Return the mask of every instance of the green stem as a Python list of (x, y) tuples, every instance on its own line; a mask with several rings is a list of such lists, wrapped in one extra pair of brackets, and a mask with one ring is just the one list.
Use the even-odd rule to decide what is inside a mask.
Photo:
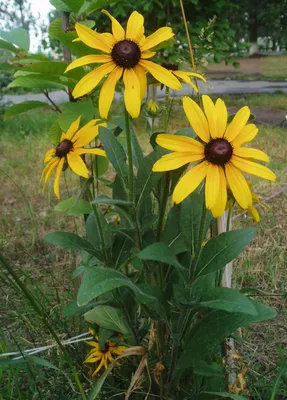
[(169, 87), (166, 86), (165, 101), (165, 111), (164, 128), (164, 132), (167, 133), (169, 118), (169, 96), (170, 90), (169, 92)]
[(89, 186), (87, 186), (87, 191), (91, 206), (92, 206), (93, 210), (96, 220), (97, 227), (99, 232), (101, 245), (102, 252), (105, 260), (107, 262), (108, 257), (107, 256), (106, 250), (105, 241), (104, 235), (101, 223), (98, 209), (96, 205), (92, 203), (93, 201), (93, 197)]
[(129, 173), (129, 190), (128, 197), (129, 201), (133, 202), (133, 177), (134, 179), (133, 170), (133, 165), (132, 148), (131, 137), (130, 126), (129, 115), (126, 109), (125, 110), (125, 121), (127, 148), (128, 155)]
[(204, 199), (203, 198), (202, 209), (200, 227), (197, 247), (193, 261), (191, 264), (191, 268), (189, 273), (189, 277), (193, 279), (198, 264), (199, 258), (201, 254), (202, 248), (202, 244), (204, 237), (204, 230), (207, 212)]
[(79, 389), (83, 400), (87, 400), (86, 396), (78, 375), (74, 368), (74, 367), (70, 359), (69, 355), (64, 346), (61, 342), (57, 334), (54, 330), (52, 326), (47, 320), (45, 313), (36, 301), (26, 286), (18, 277), (15, 273), (11, 265), (3, 258), (0, 253), (0, 262), (13, 278), (39, 316), (42, 319), (43, 323), (49, 331), (62, 351), (67, 362), (71, 369), (74, 378), (77, 385)]
[(159, 216), (157, 228), (156, 237), (156, 241), (159, 241), (162, 231), (164, 220), (166, 209), (169, 193), (169, 173), (167, 172), (164, 177), (163, 180), (163, 188), (161, 188), (161, 195), (159, 205)]

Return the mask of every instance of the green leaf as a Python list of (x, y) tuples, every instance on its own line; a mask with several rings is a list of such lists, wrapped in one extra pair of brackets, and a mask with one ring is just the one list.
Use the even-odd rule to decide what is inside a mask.
[[(101, 240), (96, 219), (94, 213), (91, 213), (87, 219), (86, 224), (86, 231), (88, 240), (98, 249), (101, 249)], [(113, 243), (114, 238), (114, 234), (112, 229), (112, 225), (109, 225), (106, 220), (99, 208), (98, 209), (99, 217), (104, 236), (104, 238), (106, 249), (110, 249)]]
[(100, 177), (106, 173), (109, 167), (109, 159), (106, 157), (99, 156), (95, 155), (94, 158), (93, 162), (95, 173), (96, 178)]
[(28, 32), (25, 29), (21, 28), (15, 28), (8, 32), (0, 31), (0, 36), (5, 40), (18, 46), (23, 49), (27, 51), (29, 51), (30, 44), (30, 40)]
[(49, 368), (56, 370), (58, 370), (60, 369), (53, 364), (44, 358), (35, 356), (28, 356), (28, 360), (32, 361), (34, 364), (39, 365), (44, 367)]
[(137, 136), (131, 125), (130, 127), (131, 139), (133, 150), (133, 162), (136, 168), (138, 169), (144, 159), (144, 156), (142, 148), (139, 143)]
[(189, 127), (188, 127), (180, 129), (176, 133), (175, 131), (175, 135), (181, 135), (186, 136), (192, 138), (196, 138), (196, 135), (193, 129)]
[(58, 122), (61, 129), (66, 132), (72, 123), (80, 116), (82, 116), (81, 121), (81, 126), (82, 126), (92, 120), (94, 116), (94, 108), (92, 100), (90, 98), (82, 100), (81, 102), (72, 103), (68, 103), (64, 105), (63, 111), (58, 118)]
[(198, 375), (210, 377), (215, 376), (224, 376), (224, 371), (222, 366), (215, 363), (214, 363), (211, 365), (208, 364), (203, 361), (200, 361), (194, 365), (194, 367), (193, 369), (194, 373)]
[(55, 146), (60, 142), (61, 134), (62, 136), (62, 131), (58, 123), (58, 120), (55, 120), (53, 124), (51, 126), (49, 130), (49, 138), (52, 144), (54, 144)]
[(86, 269), (78, 292), (77, 301), (78, 305), (81, 306), (86, 304), (90, 301), (105, 293), (117, 288), (124, 286), (128, 287), (134, 292), (142, 296), (147, 297), (147, 301), (152, 301), (153, 297), (146, 294), (141, 290), (127, 277), (123, 274), (113, 269), (105, 268), (93, 267)]
[(136, 255), (139, 259), (144, 260), (150, 260), (159, 262), (174, 266), (176, 268), (180, 270), (185, 271), (184, 267), (180, 264), (176, 257), (176, 256), (172, 251), (165, 243), (160, 242), (152, 244), (145, 248)]
[(1, 39), (0, 40), (0, 49), (8, 51), (16, 54), (19, 50), (12, 44), (8, 42)]
[(94, 54), (94, 49), (91, 48), (85, 45), (81, 42), (74, 42), (72, 41), (78, 37), (76, 31), (63, 32), (62, 27), (62, 22), (60, 18), (56, 18), (50, 25), (49, 30), (49, 35), (52, 40), (59, 40), (62, 45), (66, 47), (74, 54), (78, 57), (84, 56), (90, 54)]
[(274, 318), (277, 314), (272, 309), (258, 302), (252, 301), (257, 313), (256, 315), (251, 315), (240, 313), (232, 313), (219, 310), (214, 310), (209, 313), (192, 328), (189, 334), (189, 339), (185, 345), (185, 350), (179, 360), (177, 368), (183, 370), (190, 367), (199, 360), (203, 360), (207, 356), (213, 354), (219, 344), (239, 328), (250, 324)]
[(169, 211), (165, 226), (161, 236), (161, 240), (176, 254), (181, 253), (189, 249), (189, 246), (186, 244), (184, 236), (180, 226), (180, 206), (174, 206)]
[(33, 88), (52, 89), (50, 88), (62, 89), (66, 88), (66, 85), (61, 83), (51, 81), (42, 79), (40, 76), (40, 79), (37, 75), (33, 75), (31, 74), (27, 76), (22, 76), (18, 77), (11, 82), (8, 86), (9, 88), (14, 87)]
[(115, 4), (123, 0), (95, 0), (90, 4), (89, 4), (87, 8), (86, 7), (85, 12), (89, 14), (96, 10), (98, 10), (104, 8), (104, 9), (108, 7), (113, 4)]
[(61, 0), (72, 12), (77, 13), (83, 5), (85, 1), (86, 0)]
[(246, 296), (242, 294), (238, 291), (234, 289), (217, 287), (217, 288), (210, 289), (202, 295), (199, 306), (215, 309), (223, 310), (228, 312), (241, 313), (253, 315), (256, 315), (257, 313), (256, 309), (253, 304)]
[[(198, 245), (198, 240), (200, 228), (202, 211), (202, 204), (204, 200), (204, 193), (199, 194), (195, 192), (188, 196), (181, 204), (180, 211), (180, 226), (185, 238), (186, 242), (188, 246), (191, 250), (191, 254), (195, 254), (195, 250), (197, 249)], [(209, 210), (207, 210), (206, 220), (205, 224), (203, 237), (205, 238), (212, 219), (212, 216)]]
[(136, 182), (136, 202), (138, 207), (144, 202), (160, 179), (162, 174), (153, 172), (152, 167), (157, 160), (162, 156), (162, 152), (158, 147), (152, 153), (145, 157), (139, 167)]
[(48, 104), (40, 101), (28, 101), (10, 106), (8, 110), (6, 112), (4, 116), (4, 121), (7, 121), (8, 119), (20, 114), (27, 112), (33, 109), (46, 107), (44, 108), (50, 108)]
[(25, 71), (21, 69), (14, 74), (14, 77), (19, 79), (24, 77), (29, 79), (32, 80), (35, 78), (37, 81), (50, 82), (62, 85), (69, 88), (74, 88), (77, 82), (77, 80), (69, 78), (66, 76), (44, 73), (36, 73), (28, 71)]
[(132, 202), (124, 200), (117, 199), (113, 199), (103, 195), (100, 195), (102, 196), (98, 196), (94, 201), (93, 199), (92, 204), (104, 204), (111, 205), (126, 206), (128, 207), (132, 206)]
[(115, 331), (121, 333), (125, 335), (129, 335), (130, 331), (127, 322), (122, 313), (119, 309), (110, 306), (104, 305), (100, 305), (91, 310), (84, 314), (85, 320), (90, 323), (94, 323), (103, 328)]
[(65, 62), (59, 61), (48, 61), (44, 61), (31, 63), (22, 68), (21, 71), (40, 73), (52, 75), (56, 75), (63, 76), (67, 78), (75, 79), (75, 83), (82, 78), (85, 74), (85, 70), (82, 68), (77, 68), (73, 70), (66, 73), (65, 72), (66, 69), (69, 64)]
[(128, 167), (126, 163), (126, 155), (124, 150), (118, 140), (111, 131), (105, 128), (99, 127), (99, 133), (100, 139), (103, 145), (108, 157), (110, 161), (117, 173), (122, 179), (126, 179), (128, 175)]
[(82, 238), (75, 234), (68, 232), (53, 232), (55, 233), (50, 233), (46, 235), (45, 235), (44, 239), (47, 243), (73, 250), (83, 250), (90, 254), (91, 254), (97, 257), (98, 256), (98, 252), (97, 251), (90, 242)]
[(78, 306), (78, 305), (75, 299), (73, 301), (67, 304), (64, 309), (62, 314), (63, 318), (72, 318), (76, 316), (84, 314), (86, 312), (91, 309), (96, 305), (106, 303), (104, 302), (92, 302), (86, 305), (82, 306)]
[(62, 201), (55, 206), (54, 210), (60, 212), (67, 212), (69, 216), (82, 215), (88, 215), (93, 211), (92, 207), (88, 201), (80, 199), (74, 198), (70, 198), (72, 199), (67, 199)]
[(240, 254), (246, 246), (250, 243), (253, 238), (255, 234), (256, 230), (252, 228), (247, 229), (241, 229), (223, 233), (216, 237), (209, 240), (203, 248), (196, 272), (196, 276), (204, 275), (221, 269)]
[(57, 11), (62, 12), (68, 12), (70, 11), (69, 6), (67, 6), (63, 0), (50, 0), (50, 3), (55, 7)]

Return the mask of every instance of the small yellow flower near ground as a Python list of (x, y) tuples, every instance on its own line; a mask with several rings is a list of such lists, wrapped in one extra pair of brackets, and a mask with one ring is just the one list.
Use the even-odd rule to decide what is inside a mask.
[(134, 118), (139, 117), (141, 102), (146, 92), (147, 82), (146, 72), (149, 72), (156, 80), (173, 89), (177, 90), (181, 90), (181, 84), (177, 78), (169, 71), (161, 66), (156, 64), (149, 60), (157, 53), (150, 49), (175, 36), (170, 27), (163, 27), (146, 37), (144, 34), (144, 17), (135, 10), (128, 19), (126, 31), (121, 25), (112, 15), (105, 10), (102, 11), (110, 18), (112, 25), (112, 33), (105, 33), (101, 34), (79, 23), (74, 24), (79, 38), (75, 40), (81, 41), (91, 48), (101, 51), (106, 54), (97, 54), (84, 56), (72, 62), (66, 70), (66, 72), (74, 68), (90, 64), (104, 64), (89, 73), (78, 82), (73, 91), (73, 95), (76, 99), (94, 90), (103, 78), (108, 75), (108, 76), (101, 89), (99, 99), (99, 112), (102, 118), (107, 118), (113, 99), (117, 82), (122, 78), (125, 86), (124, 93), (124, 100), (126, 108), (130, 115)]
[[(126, 346), (119, 346), (114, 342), (110, 340), (107, 340), (102, 348), (99, 347), (98, 336), (95, 336), (95, 340), (86, 343), (94, 348), (88, 353), (85, 363), (97, 363), (99, 364), (94, 372), (92, 376), (95, 376), (101, 369), (103, 367), (107, 368), (109, 362), (115, 361), (114, 360), (113, 356), (117, 357), (123, 353), (127, 348)], [(90, 328), (90, 333), (94, 335), (94, 331)]]
[(156, 102), (155, 102), (151, 99), (148, 104), (147, 106), (147, 110), (151, 113), (153, 114), (157, 114), (160, 109)]
[(214, 217), (220, 217), (224, 212), (227, 201), (227, 182), (239, 206), (245, 210), (252, 206), (252, 194), (247, 182), (241, 171), (258, 176), (271, 181), (276, 181), (276, 175), (268, 168), (249, 159), (253, 159), (268, 162), (269, 158), (265, 153), (257, 149), (241, 147), (254, 139), (258, 132), (257, 127), (253, 124), (247, 124), (250, 114), (250, 109), (246, 106), (242, 107), (236, 114), (230, 124), (227, 123), (228, 115), (224, 101), (218, 98), (215, 104), (208, 95), (202, 96), (204, 113), (196, 102), (187, 97), (182, 98), (184, 110), (191, 126), (201, 141), (196, 140), (189, 137), (165, 134), (159, 134), (156, 139), (158, 145), (174, 152), (164, 156), (154, 164), (153, 171), (158, 172), (174, 170), (190, 163), (199, 161), (199, 163), (189, 170), (178, 182), (173, 193), (173, 201), (177, 204), (181, 202), (199, 186), (205, 178), (205, 197), (206, 207), (211, 210)]
[(43, 182), (43, 193), (54, 170), (56, 170), (56, 175), (54, 183), (54, 192), (57, 198), (60, 199), (60, 191), (59, 189), (60, 175), (66, 163), (74, 173), (85, 178), (89, 179), (89, 172), (81, 156), (84, 154), (93, 154), (106, 157), (106, 154), (104, 150), (96, 148), (92, 149), (87, 149), (83, 147), (87, 145), (98, 135), (98, 130), (100, 126), (106, 126), (106, 123), (99, 123), (99, 120), (92, 120), (80, 129), (79, 130), (81, 116), (71, 124), (67, 132), (63, 132), (59, 144), (54, 148), (48, 151), (45, 156), (44, 163), (47, 163), (43, 171), (40, 182)]
[(162, 66), (168, 70), (179, 79), (184, 82), (190, 85), (197, 94), (198, 90), (195, 84), (192, 82), (191, 77), (193, 78), (197, 78), (205, 82), (206, 82), (206, 79), (201, 75), (197, 73), (193, 72), (188, 72), (180, 70), (177, 64), (167, 63), (163, 63)]

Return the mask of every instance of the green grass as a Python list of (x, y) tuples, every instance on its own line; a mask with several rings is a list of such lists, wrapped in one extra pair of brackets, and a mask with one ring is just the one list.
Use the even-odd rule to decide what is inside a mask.
[[(43, 166), (43, 154), (49, 149), (48, 130), (54, 118), (54, 114), (32, 112), (2, 124), (0, 139), (0, 226), (0, 250), (13, 264), (15, 269), (40, 303), (46, 308), (61, 339), (85, 331), (87, 327), (81, 318), (69, 320), (62, 319), (62, 312), (66, 304), (75, 297), (77, 282), (71, 282), (70, 275), (76, 264), (76, 256), (71, 252), (48, 247), (43, 240), (45, 233), (60, 230), (82, 233), (83, 225), (81, 218), (68, 217), (52, 209), (57, 203), (50, 184), (43, 196), (38, 182)], [(266, 295), (260, 298), (280, 312), (278, 318), (242, 332), (244, 341), (238, 348), (242, 358), (242, 368), (247, 370), (246, 380), (253, 400), (269, 400), (272, 386), (280, 357), (287, 361), (286, 351), (282, 350), (286, 343), (286, 330), (287, 322), (285, 293), (287, 282), (286, 263), (287, 200), (285, 192), (269, 201), (271, 211), (262, 213), (256, 238), (252, 244), (235, 264), (234, 283), (238, 288), (247, 287), (261, 289)], [(0, 301), (1, 317), (0, 346), (4, 349), (28, 348), (47, 343), (53, 343), (52, 339), (31, 307), (17, 289), (13, 289), (6, 274), (0, 282)], [(32, 399), (32, 393), (41, 392), (37, 398), (46, 400), (63, 399), (79, 399), (78, 395), (71, 388), (67, 380), (59, 371), (26, 364), (0, 370), (0, 391), (4, 400), (13, 399)], [(278, 179), (276, 183), (254, 179), (256, 192), (266, 200), (287, 185), (287, 129), (262, 127), (253, 145), (266, 151), (271, 159), (269, 166), (276, 172)], [(261, 95), (256, 97), (245, 96), (249, 105), (253, 107), (271, 104), (276, 108), (287, 99), (282, 95), (271, 96)], [(177, 102), (171, 116), (171, 130), (175, 131), (189, 125), (180, 106)], [(88, 372), (81, 364), (87, 352), (85, 345), (80, 345), (71, 354), (85, 382)], [(78, 179), (67, 170), (68, 187), (62, 182), (62, 198), (69, 198), (77, 189)], [(42, 355), (59, 368), (72, 378), (60, 352), (54, 351)], [(241, 215), (235, 210), (234, 228), (256, 226), (249, 216)], [(145, 148), (149, 151), (142, 117), (136, 123), (136, 129)], [(225, 98), (229, 106), (243, 105), (235, 98), (230, 96)], [(287, 397), (286, 388), (282, 385), (282, 399)], [(163, 120), (158, 123), (158, 131), (162, 130)]]
[(266, 93), (252, 95), (226, 95), (222, 96), (222, 97), (228, 106), (240, 106), (247, 105), (251, 108), (270, 108), (274, 109), (287, 110), (287, 94), (281, 93), (270, 94)]

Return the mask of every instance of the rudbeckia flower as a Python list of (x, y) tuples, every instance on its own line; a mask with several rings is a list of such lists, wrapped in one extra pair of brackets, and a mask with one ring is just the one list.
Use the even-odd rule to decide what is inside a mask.
[[(98, 342), (98, 336), (95, 336), (95, 340), (86, 343), (94, 348), (88, 353), (85, 363), (98, 363), (98, 365), (92, 376), (95, 376), (101, 369), (103, 367), (107, 368), (109, 362), (111, 362), (114, 360), (113, 356), (117, 357), (123, 353), (127, 348), (126, 346), (119, 346), (114, 342), (110, 340), (107, 340), (101, 349)], [(90, 333), (94, 334), (94, 331), (90, 329)]]
[(215, 105), (209, 96), (202, 96), (204, 112), (194, 101), (187, 97), (182, 98), (184, 110), (191, 126), (201, 141), (189, 137), (165, 134), (158, 134), (156, 141), (160, 146), (174, 152), (164, 156), (154, 164), (153, 171), (157, 172), (173, 170), (193, 162), (199, 162), (178, 181), (173, 193), (173, 200), (176, 204), (181, 202), (205, 180), (205, 197), (206, 207), (211, 210), (214, 217), (218, 217), (223, 214), (227, 201), (227, 182), (239, 206), (245, 210), (252, 206), (252, 196), (250, 188), (241, 171), (272, 181), (277, 180), (275, 175), (269, 168), (250, 160), (253, 159), (268, 162), (269, 158), (265, 153), (257, 149), (241, 147), (254, 139), (259, 131), (254, 124), (247, 124), (250, 116), (250, 109), (246, 106), (242, 107), (236, 114), (230, 124), (227, 123), (228, 115), (224, 101), (218, 98)]
[(157, 114), (160, 110), (160, 108), (156, 102), (151, 99), (148, 104), (147, 107), (147, 111), (148, 111), (153, 115)]
[[(248, 182), (248, 184), (251, 190), (253, 204), (254, 203), (259, 205), (266, 210), (270, 210), (270, 206), (261, 200), (257, 194), (252, 190), (252, 183), (250, 182)], [(256, 223), (260, 221), (260, 216), (257, 208), (252, 204), (252, 205), (248, 207), (248, 212)], [(243, 209), (242, 212), (244, 211)]]
[(98, 130), (99, 126), (106, 126), (106, 123), (99, 123), (99, 120), (92, 120), (80, 129), (79, 130), (81, 116), (77, 120), (72, 123), (67, 132), (63, 132), (59, 144), (54, 148), (48, 151), (45, 156), (44, 163), (47, 163), (43, 171), (40, 182), (43, 182), (43, 192), (54, 170), (56, 170), (56, 175), (54, 183), (54, 192), (57, 198), (60, 199), (59, 183), (61, 173), (65, 165), (68, 165), (74, 173), (85, 178), (89, 179), (89, 172), (81, 156), (84, 154), (93, 154), (106, 157), (106, 154), (104, 150), (96, 148), (92, 149), (83, 148), (87, 145), (98, 135)]
[(146, 92), (147, 82), (146, 73), (149, 72), (156, 80), (173, 89), (177, 90), (181, 90), (181, 85), (177, 78), (169, 71), (149, 60), (157, 53), (150, 50), (174, 36), (171, 27), (163, 27), (146, 37), (144, 34), (144, 17), (135, 10), (128, 19), (126, 31), (115, 18), (110, 15), (106, 10), (102, 11), (110, 18), (112, 25), (112, 33), (106, 33), (100, 34), (83, 25), (76, 23), (75, 28), (80, 40), (88, 46), (94, 49), (102, 51), (104, 54), (87, 55), (76, 60), (69, 65), (66, 72), (74, 68), (90, 64), (104, 64), (89, 73), (78, 82), (73, 91), (73, 95), (76, 99), (92, 91), (100, 82), (106, 76), (108, 76), (101, 89), (99, 99), (99, 111), (102, 118), (107, 118), (114, 95), (117, 82), (122, 78), (124, 83), (124, 100), (126, 108), (130, 115), (134, 118), (139, 117), (141, 102)]
[(198, 89), (194, 83), (192, 82), (191, 77), (193, 78), (197, 78), (205, 82), (206, 82), (206, 79), (201, 75), (197, 73), (192, 72), (188, 72), (180, 70), (177, 64), (167, 63), (163, 63), (162, 66), (168, 70), (176, 77), (181, 81), (182, 81), (190, 85), (196, 93), (198, 93)]

